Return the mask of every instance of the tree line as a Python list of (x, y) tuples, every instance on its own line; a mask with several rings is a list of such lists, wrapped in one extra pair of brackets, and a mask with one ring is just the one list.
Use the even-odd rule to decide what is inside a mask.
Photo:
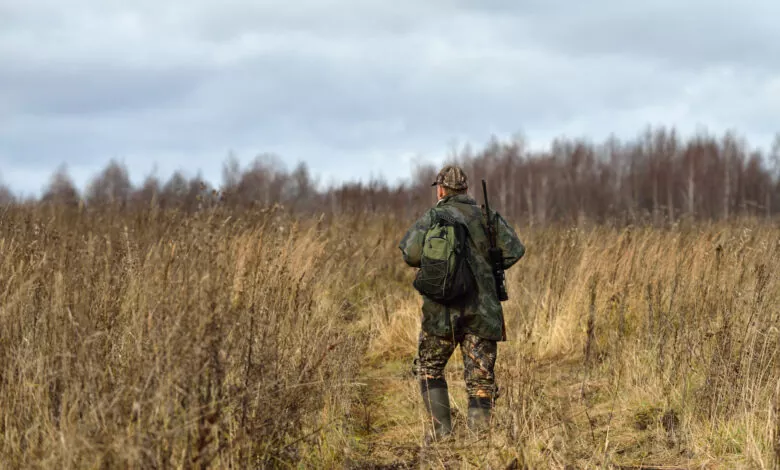
[[(717, 220), (741, 216), (772, 217), (780, 211), (780, 133), (768, 151), (752, 148), (736, 134), (711, 135), (703, 132), (684, 138), (673, 128), (649, 128), (628, 142), (612, 137), (598, 143), (581, 138), (558, 138), (545, 151), (529, 149), (522, 137), (505, 140), (493, 139), (477, 152), (468, 146), (452, 151), (446, 160), (463, 166), (472, 181), (472, 195), (482, 202), (480, 179), (488, 180), (493, 206), (513, 220), (525, 224), (575, 223), (587, 220), (603, 223), (643, 223), (668, 224), (686, 218)], [(199, 175), (187, 176), (178, 171), (165, 181), (151, 175), (139, 186), (132, 185), (126, 166), (113, 160), (80, 193), (63, 166), (55, 172), (38, 200), (18, 201), (8, 189), (0, 186), (0, 204), (48, 204), (79, 207), (85, 210), (108, 206), (125, 209), (156, 207), (193, 213), (217, 205), (239, 210), (276, 208), (301, 214), (387, 213), (408, 219), (436, 202), (431, 184), (439, 169), (429, 164), (418, 165), (406, 181), (393, 185), (381, 178), (322, 186), (304, 162), (289, 170), (278, 157), (263, 154), (244, 167), (232, 156), (224, 162), (221, 185), (214, 187)]]

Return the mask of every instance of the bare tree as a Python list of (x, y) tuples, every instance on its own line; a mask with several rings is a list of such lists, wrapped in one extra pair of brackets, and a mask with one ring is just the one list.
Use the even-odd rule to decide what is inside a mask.
[(772, 210), (776, 207), (780, 206), (780, 131), (775, 135), (769, 156), (769, 161), (771, 162), (770, 187), (765, 198), (766, 202), (766, 211), (767, 217), (771, 216)]
[(310, 209), (316, 190), (315, 183), (310, 174), (308, 166), (305, 162), (300, 162), (293, 171), (291, 175), (292, 184), (290, 197), (291, 201), (291, 205), (293, 210), (297, 209), (304, 210)]
[(188, 181), (180, 171), (176, 171), (171, 176), (167, 182), (162, 187), (160, 193), (160, 202), (163, 207), (173, 207), (183, 209), (187, 204), (189, 188)]
[(161, 189), (159, 180), (156, 176), (148, 175), (140, 187), (135, 191), (132, 197), (133, 202), (142, 207), (150, 207), (158, 205)]
[(232, 190), (237, 188), (241, 180), (241, 168), (240, 163), (234, 154), (231, 153), (223, 164), (222, 171), (222, 188), (226, 190)]
[(0, 184), (0, 206), (4, 206), (12, 204), (15, 202), (15, 198), (9, 188), (5, 184)]
[(48, 185), (44, 190), (41, 201), (69, 206), (78, 206), (80, 199), (79, 193), (68, 173), (66, 165), (62, 164), (51, 177)]
[(106, 168), (96, 177), (88, 185), (86, 197), (87, 203), (93, 205), (104, 205), (106, 204), (124, 206), (128, 201), (132, 192), (132, 187), (126, 167), (112, 159)]

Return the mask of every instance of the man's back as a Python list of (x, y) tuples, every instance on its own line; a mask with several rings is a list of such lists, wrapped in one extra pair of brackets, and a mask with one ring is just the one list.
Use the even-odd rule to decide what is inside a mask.
[[(399, 245), (406, 263), (414, 267), (419, 267), (425, 233), (433, 223), (434, 211), (445, 211), (464, 223), (468, 227), (471, 256), (469, 261), (477, 283), (477, 292), (460, 307), (446, 307), (423, 296), (423, 329), (431, 334), (444, 337), (453, 335), (452, 326), (460, 322), (470, 332), (486, 339), (501, 340), (503, 335), (503, 311), (496, 292), (494, 279), (488, 256), (490, 245), (486, 231), (484, 213), (473, 198), (465, 194), (444, 197), (433, 209), (422, 216), (407, 233)], [(525, 249), (514, 231), (499, 214), (497, 226), (497, 242), (504, 255), (504, 269), (508, 269), (524, 255)]]

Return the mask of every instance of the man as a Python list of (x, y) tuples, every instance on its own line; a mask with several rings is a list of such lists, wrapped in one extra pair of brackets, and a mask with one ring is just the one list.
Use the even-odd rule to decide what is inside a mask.
[[(499, 300), (488, 255), (489, 241), (486, 231), (486, 216), (474, 199), (468, 195), (468, 178), (459, 166), (446, 166), (439, 173), (433, 184), (436, 188), (438, 201), (434, 209), (422, 216), (410, 229), (399, 244), (405, 262), (411, 267), (420, 267), (425, 234), (434, 222), (434, 211), (445, 211), (468, 227), (470, 255), (468, 260), (476, 281), (477, 290), (457, 305), (444, 306), (423, 295), (422, 322), (414, 373), (419, 379), (424, 403), (433, 427), (433, 439), (440, 439), (452, 433), (448, 390), (443, 369), (456, 346), (460, 345), (464, 366), (464, 374), (468, 395), (468, 427), (477, 432), (488, 429), (492, 407), (497, 396), (498, 388), (495, 383), (494, 370), (498, 342), (504, 339), (504, 326), (502, 306)], [(503, 251), (503, 269), (509, 269), (525, 254), (525, 248), (510, 225), (498, 214), (496, 226), (498, 247)]]

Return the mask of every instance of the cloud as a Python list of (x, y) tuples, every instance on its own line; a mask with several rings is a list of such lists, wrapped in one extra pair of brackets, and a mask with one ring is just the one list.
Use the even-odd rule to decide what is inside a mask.
[(717, 130), (734, 128), (759, 145), (768, 142), (774, 132), (772, 120), (780, 103), (780, 32), (770, 23), (780, 10), (771, 0), (735, 6), (724, 1), (675, 3), (667, 0), (639, 5), (609, 0), (579, 4), (559, 1), (395, 1), (302, 0), (298, 2), (175, 0), (167, 1), (73, 0), (66, 9), (52, 0), (0, 3), (0, 156), (5, 181), (21, 191), (37, 191), (61, 162), (67, 162), (81, 185), (112, 157), (124, 159), (136, 181), (156, 167), (162, 177), (181, 168), (219, 182), (221, 162), (232, 149), (245, 162), (261, 152), (275, 152), (290, 165), (305, 159), (315, 172), (340, 180), (383, 174), (392, 180), (409, 174), (412, 155), (440, 162), (453, 142), (480, 144), (494, 134), (507, 137), (521, 130), (535, 143), (563, 134), (587, 135), (599, 139), (613, 132), (630, 138), (648, 124), (674, 125), (691, 130), (702, 124)]

